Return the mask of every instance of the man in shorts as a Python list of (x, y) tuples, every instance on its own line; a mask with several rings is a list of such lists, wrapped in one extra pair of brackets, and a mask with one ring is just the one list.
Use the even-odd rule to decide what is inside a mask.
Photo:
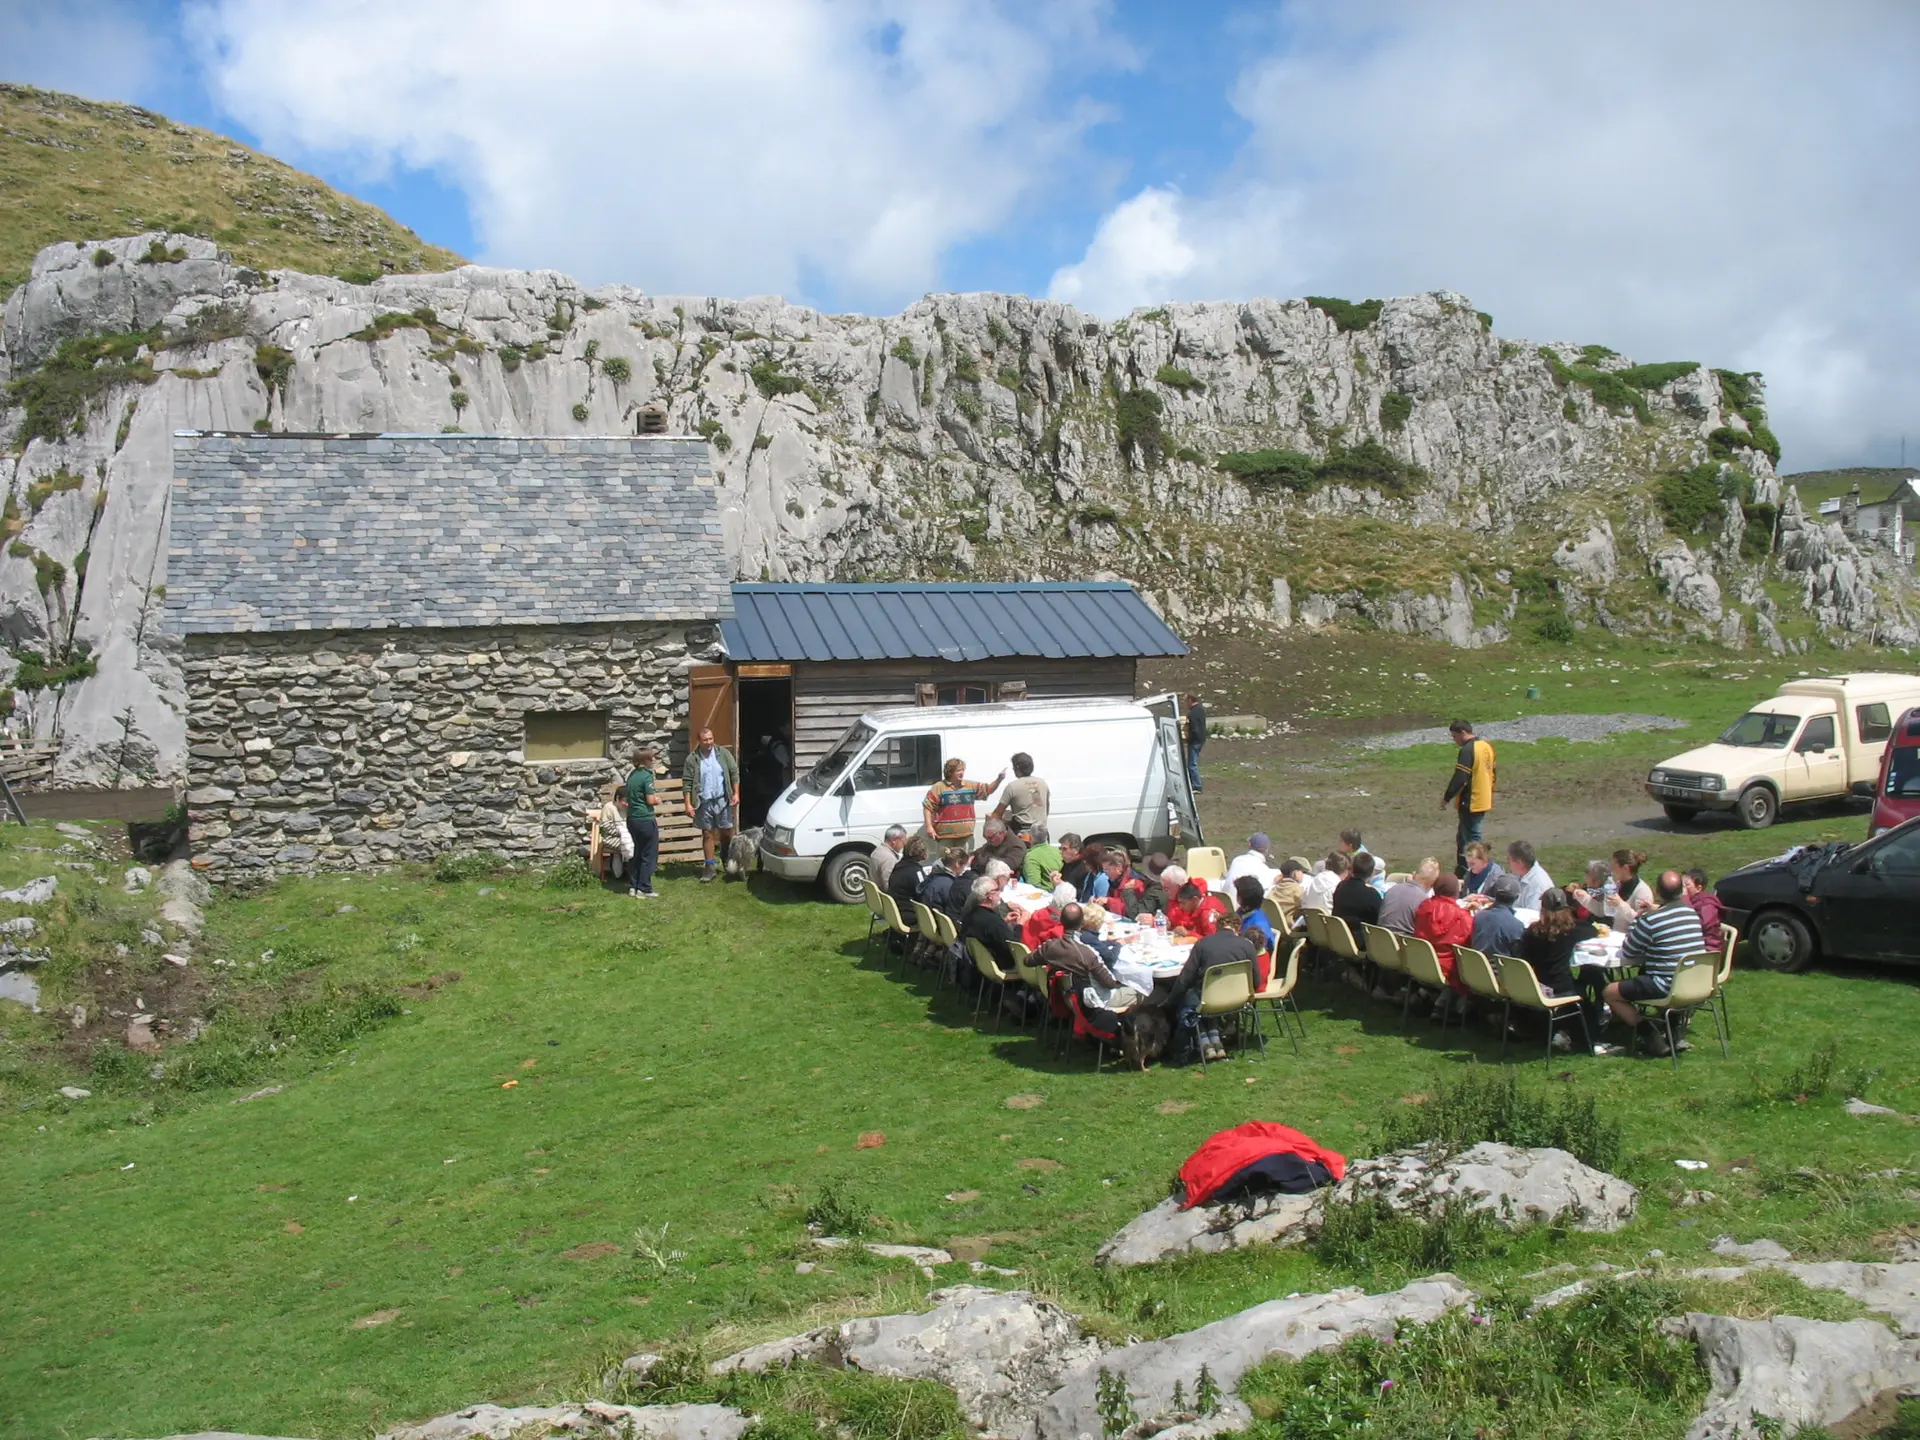
[(729, 749), (716, 745), (712, 729), (702, 729), (698, 734), (696, 748), (688, 755), (683, 768), (683, 796), (687, 813), (701, 833), (703, 852), (701, 883), (712, 883), (718, 875), (717, 852), (730, 843), (735, 827), (735, 812), (739, 802), (739, 768)]

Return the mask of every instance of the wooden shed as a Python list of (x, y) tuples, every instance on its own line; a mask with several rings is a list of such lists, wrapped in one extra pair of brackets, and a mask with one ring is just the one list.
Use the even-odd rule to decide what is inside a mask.
[(742, 824), (756, 824), (797, 770), (807, 769), (863, 712), (883, 706), (988, 703), (1063, 697), (1135, 698), (1138, 659), (1186, 654), (1188, 648), (1126, 582), (1012, 584), (734, 584), (734, 617), (721, 621), (727, 663), (697, 668), (690, 676), (692, 730), (709, 725), (721, 743), (735, 745), (743, 769)]

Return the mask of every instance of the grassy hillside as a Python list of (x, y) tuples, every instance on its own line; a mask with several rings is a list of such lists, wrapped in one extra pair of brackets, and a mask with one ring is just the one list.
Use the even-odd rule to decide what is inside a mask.
[(340, 193), (316, 179), (213, 132), (179, 125), (154, 112), (11, 84), (0, 84), (0, 296), (25, 280), (38, 249), (60, 240), (84, 240), (163, 229), (211, 237), (247, 265), (369, 278), (385, 269), (416, 272), (449, 269), (463, 262), (460, 256), (424, 241), (377, 208)]

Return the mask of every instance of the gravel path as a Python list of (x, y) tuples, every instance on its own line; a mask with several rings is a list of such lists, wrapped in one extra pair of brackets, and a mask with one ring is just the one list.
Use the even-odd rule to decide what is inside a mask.
[[(1567, 714), (1538, 716), (1514, 721), (1492, 722), (1479, 726), (1475, 734), (1490, 741), (1530, 742), (1550, 737), (1583, 742), (1603, 741), (1618, 733), (1684, 728), (1686, 721), (1669, 717), (1634, 713), (1610, 714)], [(1431, 728), (1370, 737), (1359, 742), (1362, 748), (1373, 750), (1395, 750), (1420, 745), (1450, 743), (1449, 732), (1444, 728)]]

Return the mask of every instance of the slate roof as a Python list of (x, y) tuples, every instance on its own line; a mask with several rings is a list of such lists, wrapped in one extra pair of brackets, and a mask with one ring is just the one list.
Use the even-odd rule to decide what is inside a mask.
[(1185, 655), (1188, 649), (1127, 582), (1011, 584), (734, 584), (734, 617), (721, 623), (729, 659), (746, 662), (935, 659), (957, 662), (1012, 657), (1063, 658)]
[(301, 436), (180, 432), (175, 435), (167, 587), (168, 624), (175, 634), (716, 619), (730, 612), (730, 575), (706, 441), (699, 437), (542, 438), (453, 435)]

